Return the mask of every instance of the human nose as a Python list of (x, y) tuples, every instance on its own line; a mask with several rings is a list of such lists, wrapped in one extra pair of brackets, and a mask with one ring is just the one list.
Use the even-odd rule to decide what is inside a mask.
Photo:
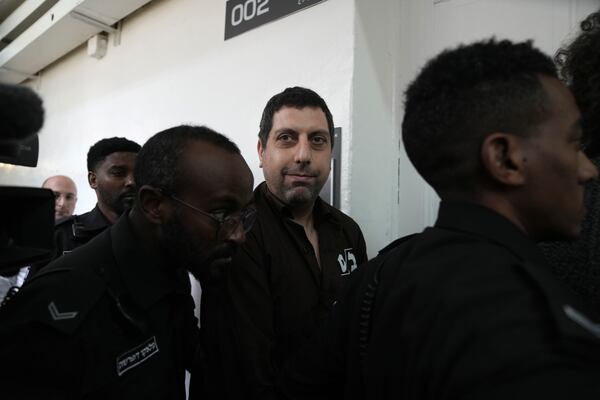
[(60, 208), (62, 208), (65, 204), (66, 201), (64, 196), (59, 196), (55, 199), (56, 205)]
[(295, 160), (296, 163), (304, 163), (302, 164), (310, 163), (312, 155), (310, 144), (307, 138), (301, 137), (296, 147)]
[(130, 187), (134, 187), (135, 185), (134, 177), (133, 172), (129, 172), (126, 177), (125, 186)]
[(580, 182), (584, 183), (590, 180), (598, 178), (598, 169), (585, 154), (581, 151), (580, 155), (582, 158), (580, 168)]
[(238, 245), (240, 245), (244, 243), (246, 239), (246, 234), (242, 223), (241, 222), (237, 224), (235, 228), (228, 237), (228, 241), (232, 242)]

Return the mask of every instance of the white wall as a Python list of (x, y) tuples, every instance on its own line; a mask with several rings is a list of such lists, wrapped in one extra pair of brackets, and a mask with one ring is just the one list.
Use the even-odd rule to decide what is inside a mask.
[(313, 88), (326, 99), (334, 115), (335, 125), (343, 128), (342, 159), (342, 209), (352, 215), (363, 228), (371, 256), (396, 237), (418, 231), (435, 220), (437, 197), (416, 173), (407, 158), (400, 142), (403, 91), (425, 61), (446, 47), (494, 35), (519, 40), (531, 38), (546, 52), (552, 53), (583, 17), (600, 5), (598, 0), (382, 0), (330, 0), (223, 42), (225, 0), (157, 0), (125, 20), (120, 47), (113, 47), (111, 39), (106, 57), (100, 60), (88, 57), (83, 46), (42, 72), (41, 79), (31, 82), (45, 100), (47, 119), (40, 136), (40, 159), (38, 168), (2, 166), (0, 170), (0, 184), (39, 185), (47, 175), (62, 173), (73, 176), (79, 186), (80, 200), (76, 212), (81, 213), (93, 208), (95, 197), (86, 180), (85, 156), (90, 145), (103, 137), (124, 136), (142, 143), (159, 130), (181, 123), (202, 123), (226, 134), (239, 144), (255, 175), (256, 183), (262, 180), (255, 149), (258, 124), (262, 108), (270, 96), (288, 86), (301, 85)]
[(183, 123), (205, 124), (229, 136), (239, 145), (255, 175), (255, 183), (262, 181), (256, 151), (258, 124), (264, 104), (274, 94), (289, 86), (300, 85), (313, 88), (327, 100), (337, 125), (348, 131), (353, 48), (352, 36), (354, 6), (351, 0), (330, 0), (226, 41), (224, 39), (225, 0), (159, 0), (140, 10), (124, 21), (120, 47), (113, 47), (111, 38), (107, 55), (99, 60), (88, 57), (83, 46), (42, 72), (41, 79), (30, 83), (44, 99), (47, 117), (40, 135), (40, 155), (38, 168), (6, 167), (0, 168), (0, 184), (40, 185), (45, 177), (59, 173), (73, 176), (79, 188), (79, 201), (76, 212), (83, 213), (95, 205), (95, 194), (87, 185), (85, 158), (90, 145), (104, 137), (123, 136), (141, 143), (159, 130)]
[(438, 198), (428, 185), (420, 178), (410, 163), (400, 142), (403, 91), (425, 62), (444, 48), (495, 36), (519, 41), (533, 38), (535, 46), (552, 55), (567, 36), (577, 30), (579, 21), (600, 6), (599, 0), (376, 0), (355, 0), (355, 57), (351, 104), (351, 128), (353, 136), (352, 160), (350, 174), (349, 208), (365, 232), (371, 256), (389, 242), (400, 236), (418, 231), (435, 221), (438, 203)]

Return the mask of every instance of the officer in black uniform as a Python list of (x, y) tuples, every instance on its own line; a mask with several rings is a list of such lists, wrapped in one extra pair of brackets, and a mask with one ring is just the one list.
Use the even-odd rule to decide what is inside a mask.
[(54, 259), (84, 244), (114, 223), (123, 212), (132, 206), (135, 196), (135, 188), (133, 172), (136, 157), (141, 145), (125, 138), (114, 137), (100, 140), (89, 148), (87, 157), (88, 181), (91, 188), (95, 190), (97, 198), (97, 206), (89, 212), (65, 218), (57, 221), (55, 231), (55, 240), (56, 246)]
[(424, 67), (407, 91), (402, 134), (407, 154), (419, 173), (436, 191), (442, 199), (436, 224), (420, 233), (397, 241), (352, 276), (347, 289), (315, 341), (289, 365), (283, 387), (289, 398), (402, 399), (532, 399), (597, 398), (600, 394), (600, 336), (597, 314), (587, 308), (551, 273), (534, 241), (544, 239), (577, 237), (584, 213), (583, 200), (584, 184), (597, 176), (597, 169), (582, 152), (579, 109), (567, 87), (558, 80), (552, 61), (529, 44), (490, 40), (443, 52)]
[(0, 381), (3, 399), (31, 398), (70, 399), (185, 399), (185, 369), (191, 369), (194, 362), (200, 367), (199, 334), (187, 271), (200, 278), (208, 269), (226, 264), (235, 248), (245, 240), (245, 232), (251, 228), (255, 213), (252, 207), (252, 175), (236, 145), (223, 136), (205, 127), (180, 126), (158, 133), (145, 144), (138, 156), (135, 174), (139, 187), (135, 206), (113, 225), (90, 242), (50, 264), (28, 283), (0, 309), (0, 359), (3, 365)]

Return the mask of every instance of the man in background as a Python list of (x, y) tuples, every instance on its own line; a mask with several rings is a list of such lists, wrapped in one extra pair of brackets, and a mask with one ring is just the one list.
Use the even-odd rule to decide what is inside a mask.
[(273, 96), (266, 105), (261, 119), (257, 150), (265, 180), (253, 191), (259, 218), (248, 236), (247, 241), (235, 255), (222, 281), (218, 275), (202, 282), (201, 318), (210, 368), (208, 380), (213, 389), (209, 396), (233, 399), (253, 398), (264, 399), (272, 395), (281, 364), (294, 354), (310, 336), (336, 300), (350, 272), (367, 259), (366, 245), (360, 228), (351, 218), (320, 199), (319, 194), (329, 176), (334, 138), (333, 118), (324, 100), (312, 90), (293, 86)]
[(91, 188), (96, 192), (97, 202), (95, 208), (86, 213), (66, 218), (58, 222), (55, 232), (55, 258), (84, 244), (104, 230), (115, 223), (120, 216), (133, 205), (135, 197), (134, 167), (137, 154), (140, 149), (140, 145), (128, 139), (119, 137), (114, 137), (100, 140), (91, 147), (87, 155), (88, 182)]
[(61, 175), (56, 175), (48, 178), (43, 182), (42, 187), (52, 190), (55, 198), (55, 219), (57, 220), (73, 215), (77, 201), (77, 189), (73, 180), (67, 176)]

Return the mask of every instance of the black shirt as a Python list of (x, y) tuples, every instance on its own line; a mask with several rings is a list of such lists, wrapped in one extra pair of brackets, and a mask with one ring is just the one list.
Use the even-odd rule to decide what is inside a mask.
[(254, 191), (258, 219), (229, 267), (225, 286), (217, 287), (203, 283), (201, 318), (209, 361), (208, 369), (212, 371), (213, 396), (223, 398), (265, 398), (270, 394), (281, 364), (294, 353), (311, 336), (319, 322), (324, 319), (340, 292), (350, 272), (367, 259), (365, 242), (359, 227), (351, 218), (319, 199), (315, 203), (313, 217), (318, 236), (320, 256), (320, 265), (302, 226), (293, 221), (290, 209), (268, 191), (266, 184), (262, 183)]
[(110, 223), (102, 213), (97, 205), (90, 211), (80, 215), (75, 215), (58, 220), (55, 227), (55, 254), (53, 260), (88, 242), (111, 225)]
[(29, 280), (50, 262), (86, 243), (99, 234), (111, 225), (110, 223), (102, 213), (96, 204), (95, 208), (88, 212), (80, 215), (74, 215), (57, 220), (55, 225), (53, 241), (54, 247), (50, 260), (33, 264), (28, 275)]
[(283, 388), (291, 398), (400, 399), (526, 399), (597, 398), (600, 393), (600, 332), (591, 312), (549, 272), (535, 244), (507, 219), (484, 207), (468, 204), (442, 202), (435, 226), (396, 244), (354, 273), (342, 298), (312, 344), (287, 365)]
[(124, 216), (112, 227), (87, 244), (53, 262), (21, 288), (19, 293), (0, 310), (0, 358), (4, 366), (0, 375), (0, 385), (4, 398), (67, 398), (106, 399), (185, 399), (185, 369), (191, 367), (199, 341), (199, 335), (187, 273), (173, 265), (150, 249), (145, 248), (134, 234), (128, 217)]

